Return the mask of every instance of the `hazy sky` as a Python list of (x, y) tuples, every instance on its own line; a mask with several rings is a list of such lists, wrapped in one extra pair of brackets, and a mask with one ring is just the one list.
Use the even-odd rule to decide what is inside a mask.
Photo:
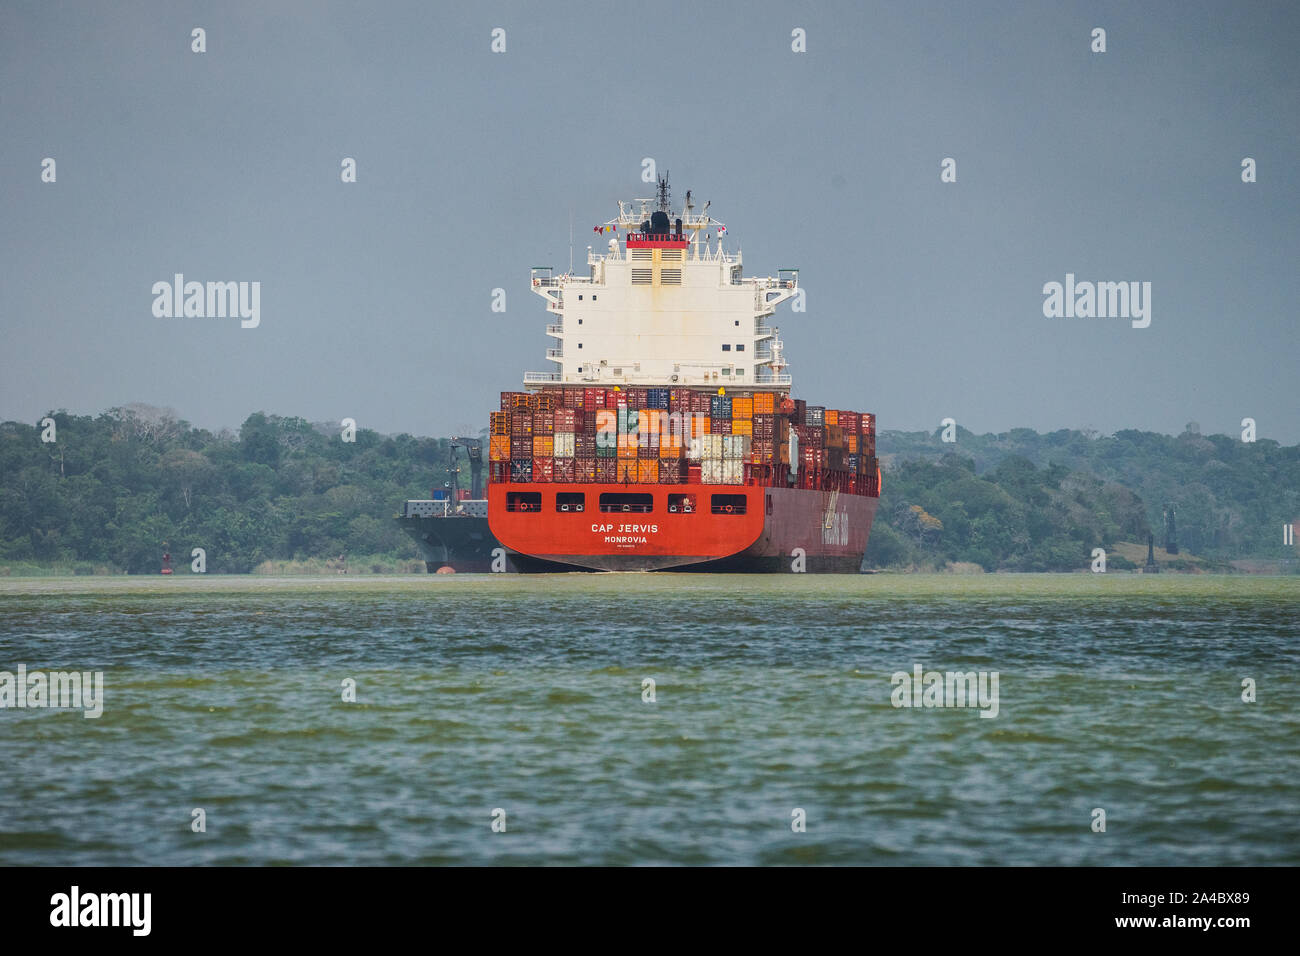
[[(50, 407), (91, 414), (133, 400), (168, 406), (202, 427), (236, 426), (254, 410), (426, 435), (484, 426), (501, 390), (519, 388), (523, 371), (547, 371), (544, 302), (527, 290), (531, 265), (568, 266), (571, 215), (578, 263), (619, 199), (650, 194), (638, 177), (644, 156), (671, 172), (675, 198), (689, 189), (729, 226), (727, 249), (743, 248), (746, 275), (800, 267), (808, 311), (777, 313), (798, 398), (877, 412), (881, 428), (932, 429), (947, 415), (976, 432), (1090, 426), (1237, 433), (1248, 415), (1264, 437), (1300, 442), (1300, 331), (1300, 4), (1284, 3), (470, 3), (6, 3), (0, 6), (0, 329), (0, 417), (34, 421)], [(193, 280), (261, 282), (261, 326), (244, 330), (237, 319), (155, 318), (151, 287), (178, 272)], [(1043, 286), (1070, 273), (1082, 280), (1151, 282), (1151, 326), (1135, 330), (1127, 319), (1045, 318)], [(357, 159), (358, 182), (340, 182), (342, 158)], [(939, 181), (944, 157), (957, 160), (957, 183)], [(1107, 53), (1090, 52), (1092, 28), (1105, 28)], [(1242, 183), (1242, 158), (1256, 160), (1258, 183)], [(507, 312), (490, 311), (493, 288), (507, 289)], [(205, 28), (207, 52), (191, 53), (192, 28)], [(791, 52), (793, 28), (806, 29), (807, 53)], [(506, 30), (506, 53), (491, 52), (492, 28)], [(41, 182), (43, 158), (56, 159), (57, 182)]]

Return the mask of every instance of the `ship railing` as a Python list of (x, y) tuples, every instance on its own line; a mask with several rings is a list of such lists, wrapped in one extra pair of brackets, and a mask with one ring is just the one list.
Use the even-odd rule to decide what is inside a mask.
[(548, 348), (546, 351), (546, 358), (552, 360), (562, 360), (563, 356), (563, 348)]
[(562, 380), (560, 373), (550, 372), (525, 372), (523, 380), (525, 384), (537, 384), (558, 382)]
[(776, 330), (774, 327), (761, 325), (756, 327), (756, 339), (762, 339), (771, 337), (776, 334)]
[(558, 336), (563, 334), (563, 325), (559, 324), (548, 324), (546, 327), (546, 335)]
[(756, 377), (755, 382), (760, 385), (792, 385), (792, 376), (788, 374), (772, 375), (760, 375)]

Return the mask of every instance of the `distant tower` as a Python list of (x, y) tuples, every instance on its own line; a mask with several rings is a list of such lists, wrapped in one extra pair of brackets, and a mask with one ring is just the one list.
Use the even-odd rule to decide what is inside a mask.
[(1148, 555), (1146, 564), (1144, 568), (1144, 573), (1152, 574), (1160, 571), (1159, 567), (1155, 562), (1153, 550), (1154, 542), (1154, 536), (1152, 532), (1148, 533)]
[(1175, 510), (1171, 505), (1166, 505), (1164, 514), (1165, 520), (1165, 538), (1166, 542), (1165, 549), (1169, 555), (1175, 555), (1179, 553), (1176, 533)]

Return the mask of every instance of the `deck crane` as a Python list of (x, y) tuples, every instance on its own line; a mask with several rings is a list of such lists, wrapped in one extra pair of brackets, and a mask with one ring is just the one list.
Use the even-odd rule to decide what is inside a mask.
[(482, 485), (483, 456), (481, 439), (456, 436), (449, 439), (449, 458), (448, 471), (450, 479), (448, 483), (452, 492), (451, 496), (454, 504), (459, 488), (459, 475), (461, 470), (457, 458), (457, 447), (464, 447), (471, 472), (471, 499), (476, 500), (481, 499), (483, 490)]

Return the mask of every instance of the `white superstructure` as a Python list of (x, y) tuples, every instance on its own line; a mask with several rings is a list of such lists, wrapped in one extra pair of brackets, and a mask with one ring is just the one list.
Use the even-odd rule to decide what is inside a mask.
[(765, 323), (780, 303), (798, 294), (798, 269), (781, 270), (779, 277), (743, 277), (741, 254), (723, 251), (724, 224), (703, 214), (695, 215), (689, 191), (682, 215), (670, 212), (667, 180), (662, 179), (655, 199), (619, 201), (620, 215), (597, 229), (610, 236), (603, 254), (588, 249), (589, 275), (552, 275), (550, 269), (535, 268), (532, 275), (532, 290), (546, 299), (555, 321), (546, 327), (558, 346), (547, 350), (547, 358), (559, 366), (559, 371), (526, 373), (524, 385), (565, 384), (612, 387), (618, 385), (765, 387), (776, 391), (789, 389), (778, 329)]

